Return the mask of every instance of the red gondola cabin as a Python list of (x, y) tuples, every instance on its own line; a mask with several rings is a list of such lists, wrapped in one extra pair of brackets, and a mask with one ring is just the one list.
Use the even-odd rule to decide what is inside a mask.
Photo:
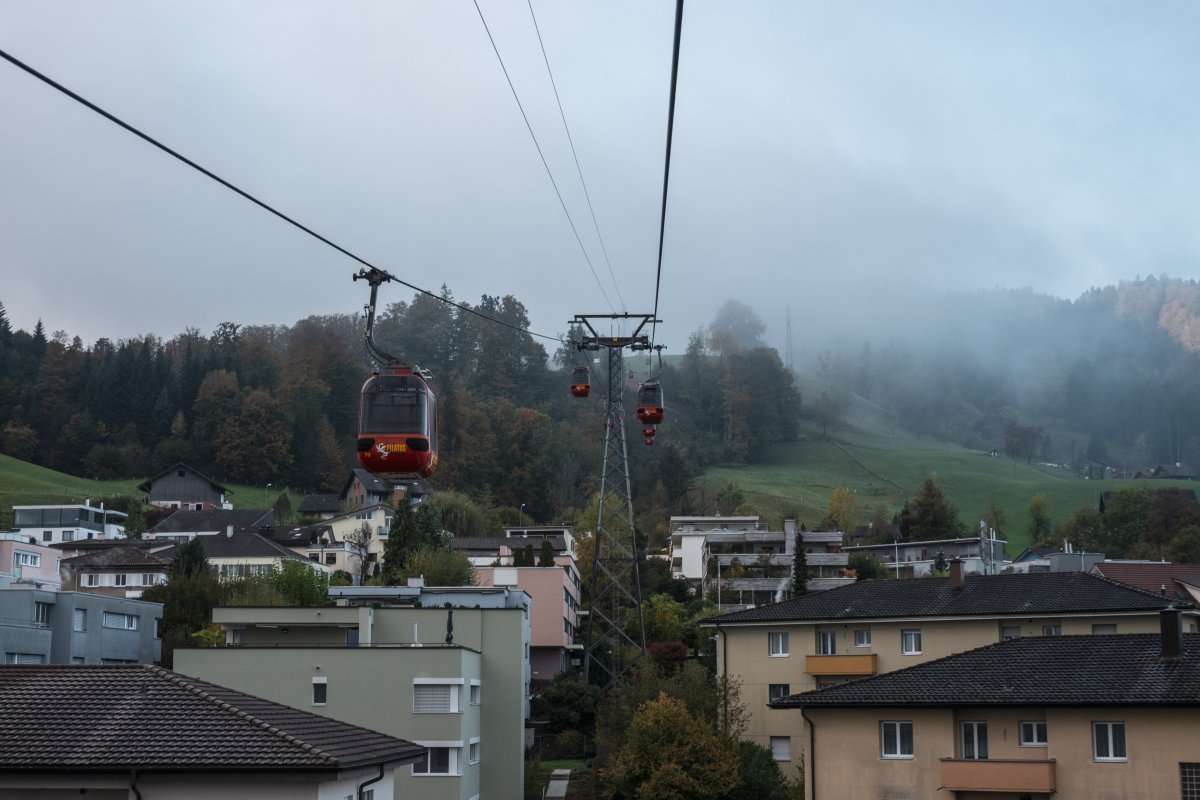
[(590, 374), (589, 369), (585, 366), (577, 366), (572, 369), (571, 386), (571, 393), (574, 397), (585, 398), (590, 395)]
[(402, 367), (383, 373), (374, 374), (362, 386), (357, 445), (358, 459), (363, 468), (386, 480), (404, 480), (415, 476), (428, 477), (436, 471), (438, 460), (436, 433), (436, 399), (434, 393), (423, 377), (410, 369)]
[(637, 393), (637, 405), (636, 414), (639, 421), (644, 425), (658, 424), (662, 422), (664, 414), (664, 407), (662, 387), (656, 380), (640, 384)]

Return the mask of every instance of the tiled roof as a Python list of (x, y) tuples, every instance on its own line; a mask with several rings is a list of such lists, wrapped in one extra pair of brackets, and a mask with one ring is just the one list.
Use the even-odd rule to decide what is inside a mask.
[(180, 469), (186, 470), (201, 479), (208, 482), (215, 490), (229, 494), (233, 494), (233, 492), (211, 478), (190, 467), (182, 462), (178, 462), (171, 467), (148, 479), (138, 486), (137, 489), (142, 492), (150, 492), (152, 483), (168, 474), (175, 472)]
[(244, 694), (152, 666), (0, 666), (0, 770), (158, 769), (249, 770), (339, 769), (407, 760), (424, 749), (404, 740)]
[(812, 593), (774, 604), (705, 619), (703, 625), (768, 622), (996, 615), (1057, 614), (1079, 612), (1150, 611), (1165, 607), (1170, 599), (1100, 577), (1082, 573), (1032, 573), (985, 576), (976, 574), (966, 575), (962, 590), (951, 589), (949, 578), (932, 577), (860, 581), (843, 587)]
[(345, 498), (356, 477), (367, 492), (390, 495), (394, 490), (393, 485), (389, 482), (379, 478), (362, 468), (354, 468), (347, 480), (339, 497)]
[(1162, 661), (1160, 634), (1094, 635), (1017, 638), (896, 671), (782, 698), (771, 707), (824, 707), (1034, 705), (1200, 705), (1200, 634), (1182, 634), (1182, 658)]
[(169, 556), (149, 552), (143, 548), (128, 546), (122, 546), (98, 551), (61, 560), (63, 565), (75, 568), (147, 567), (152, 566), (165, 566), (170, 564), (172, 560)]
[(1174, 582), (1178, 581), (1193, 586), (1200, 586), (1200, 565), (1193, 564), (1141, 563), (1110, 563), (1100, 562), (1093, 567), (1093, 572), (1118, 582), (1137, 587), (1156, 594), (1161, 594), (1164, 585), (1169, 595), (1174, 593)]
[(298, 509), (299, 514), (310, 514), (326, 512), (341, 513), (341, 503), (340, 496), (336, 494), (317, 494), (305, 496)]
[(272, 541), (256, 533), (235, 533), (232, 537), (222, 534), (196, 537), (203, 548), (206, 559), (251, 558), (278, 558), (307, 560), (281, 544)]
[(273, 524), (273, 511), (269, 509), (250, 509), (248, 510), (211, 510), (207, 511), (179, 510), (165, 518), (150, 530), (155, 533), (170, 533), (223, 532), (231, 525), (236, 529)]

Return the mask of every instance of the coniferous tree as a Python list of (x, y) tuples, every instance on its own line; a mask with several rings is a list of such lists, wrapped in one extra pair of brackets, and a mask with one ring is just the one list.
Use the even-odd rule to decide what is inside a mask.
[(796, 531), (794, 538), (794, 557), (792, 581), (792, 596), (800, 596), (807, 593), (807, 561), (803, 543), (803, 537), (801, 531)]
[(555, 553), (554, 548), (549, 539), (543, 539), (540, 552), (537, 566), (542, 567), (551, 567), (555, 566)]
[(965, 532), (965, 528), (958, 515), (956, 508), (936, 483), (936, 475), (931, 474), (925, 480), (915, 496), (906, 503), (900, 515), (900, 530), (904, 541), (916, 541), (959, 537)]

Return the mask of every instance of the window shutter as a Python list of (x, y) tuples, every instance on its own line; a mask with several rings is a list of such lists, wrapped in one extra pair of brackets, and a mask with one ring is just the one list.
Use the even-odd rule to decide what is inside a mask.
[(430, 685), (418, 684), (414, 687), (414, 712), (434, 713), (439, 712), (447, 713), (451, 711), (451, 691), (457, 687), (446, 685)]

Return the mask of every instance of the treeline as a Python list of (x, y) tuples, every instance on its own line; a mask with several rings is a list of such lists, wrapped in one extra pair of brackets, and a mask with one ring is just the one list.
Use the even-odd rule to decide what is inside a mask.
[(840, 347), (824, 353), (816, 370), (830, 387), (829, 397), (845, 400), (851, 391), (880, 405), (905, 429), (985, 451), (996, 450), (1025, 461), (1040, 460), (1071, 465), (1084, 475), (1089, 467), (1106, 466), (1131, 471), (1157, 463), (1200, 462), (1200, 300), (1200, 283), (1152, 276), (1090, 291), (1072, 302), (1020, 290), (931, 295), (921, 315), (919, 334), (898, 328), (856, 351)]
[[(0, 304), (0, 448), (5, 454), (71, 474), (100, 479), (145, 478), (182, 460), (219, 480), (236, 483), (288, 485), (302, 491), (339, 491), (353, 464), (358, 397), (369, 370), (360, 318), (350, 315), (313, 316), (289, 326), (258, 326), (224, 322), (208, 336), (193, 328), (166, 340), (152, 335), (117, 341), (100, 339), (89, 347), (65, 331), (48, 334), (40, 320), (33, 331), (13, 330)], [(482, 506), (521, 509), (526, 519), (560, 523), (585, 508), (598, 483), (603, 443), (602, 402), (576, 400), (569, 395), (567, 371), (582, 359), (563, 343), (552, 355), (528, 333), (527, 311), (516, 298), (484, 296), (473, 309), (512, 327), (500, 325), (419, 293), (410, 301), (390, 304), (377, 319), (376, 338), (382, 349), (432, 371), (438, 399), (441, 461), (434, 488), (462, 491)], [(754, 341), (745, 348), (728, 340), (719, 322), (695, 335), (683, 367), (664, 370), (669, 418), (654, 448), (642, 447), (630, 412), (630, 448), (638, 515), (693, 512), (689, 481), (707, 464), (719, 460), (753, 460), (756, 447), (793, 436), (799, 400), (777, 355)]]

